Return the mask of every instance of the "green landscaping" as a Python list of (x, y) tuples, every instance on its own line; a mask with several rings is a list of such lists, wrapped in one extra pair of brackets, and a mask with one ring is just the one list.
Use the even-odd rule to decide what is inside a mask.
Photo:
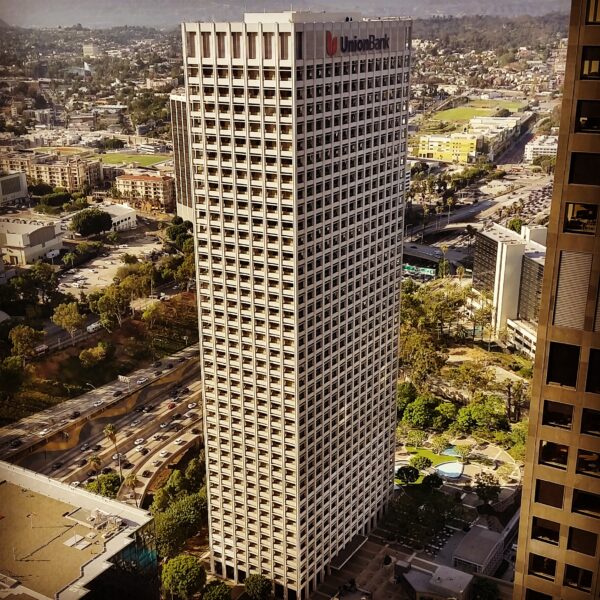
[(139, 164), (144, 167), (151, 166), (169, 159), (172, 157), (166, 154), (160, 154), (146, 155), (123, 153), (107, 153), (99, 156), (104, 164), (112, 164), (129, 163), (134, 162)]
[(434, 467), (438, 465), (443, 463), (454, 462), (458, 462), (458, 458), (454, 456), (448, 455), (440, 455), (433, 452), (427, 449), (423, 448), (418, 448), (407, 446), (406, 448), (408, 452), (412, 455), (422, 456), (429, 459)]
[(506, 110), (512, 113), (517, 111), (522, 107), (522, 103), (508, 100), (472, 100), (468, 104), (445, 110), (434, 114), (431, 118), (431, 120), (461, 123), (467, 123), (471, 118), (486, 116), (494, 116), (497, 111)]

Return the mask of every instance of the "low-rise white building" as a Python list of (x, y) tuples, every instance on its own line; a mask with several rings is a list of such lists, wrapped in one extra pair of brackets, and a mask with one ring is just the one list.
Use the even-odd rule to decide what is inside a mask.
[(0, 221), (0, 247), (4, 261), (10, 265), (21, 265), (30, 264), (43, 257), (55, 255), (62, 248), (64, 235), (60, 221), (49, 221), (35, 220), (13, 217), (2, 217)]
[(558, 148), (558, 136), (540, 136), (527, 143), (524, 150), (524, 158), (525, 162), (532, 163), (537, 158), (541, 156), (556, 156)]
[(12, 173), (0, 176), (0, 206), (9, 205), (28, 196), (28, 191), (26, 174), (22, 171), (17, 173)]
[(115, 231), (123, 231), (132, 229), (137, 227), (137, 222), (136, 211), (127, 204), (114, 204), (106, 203), (108, 204), (103, 204), (98, 207), (101, 210), (110, 214), (113, 223), (112, 230)]

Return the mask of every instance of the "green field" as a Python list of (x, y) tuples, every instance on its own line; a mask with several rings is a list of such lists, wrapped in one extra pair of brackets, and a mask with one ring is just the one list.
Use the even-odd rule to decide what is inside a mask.
[(460, 123), (466, 123), (472, 118), (483, 116), (493, 116), (499, 109), (506, 109), (512, 112), (518, 111), (522, 107), (522, 103), (508, 100), (474, 100), (465, 105), (435, 113), (431, 118), (433, 120)]
[(99, 155), (103, 163), (108, 164), (115, 164), (136, 162), (145, 167), (150, 166), (155, 164), (173, 158), (169, 155), (161, 154), (145, 155), (121, 153), (107, 153)]
[(37, 152), (55, 152), (61, 155), (71, 155), (84, 153), (89, 151), (91, 149), (79, 147), (57, 147), (44, 146), (32, 149)]

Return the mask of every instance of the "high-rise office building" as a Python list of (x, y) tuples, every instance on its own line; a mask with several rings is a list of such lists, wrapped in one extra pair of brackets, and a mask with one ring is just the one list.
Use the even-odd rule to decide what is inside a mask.
[(400, 19), (367, 20), (355, 14), (287, 12), (272, 14), (247, 14), (240, 23), (186, 23), (182, 28), (195, 195), (200, 333), (212, 566), (215, 572), (242, 582), (249, 573), (264, 573), (274, 579), (277, 597), (306, 598), (322, 580), (335, 559), (352, 550), (376, 523), (392, 493), (400, 281), (411, 32), (411, 21)]
[(170, 94), (169, 102), (170, 108), (174, 163), (176, 214), (183, 219), (191, 222), (195, 220), (193, 203), (194, 191), (193, 179), (191, 174), (192, 164), (190, 158), (191, 144), (190, 146), (188, 115), (185, 93), (180, 91)]
[(600, 233), (596, 227), (600, 200), (600, 0), (573, 0), (572, 4), (566, 72), (553, 200), (549, 228), (532, 397), (515, 580), (515, 600), (562, 600), (598, 598), (600, 594), (600, 305), (598, 296), (600, 273)]

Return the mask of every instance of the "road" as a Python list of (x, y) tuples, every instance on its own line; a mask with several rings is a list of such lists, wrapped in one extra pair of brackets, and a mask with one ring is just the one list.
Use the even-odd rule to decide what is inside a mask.
[[(199, 377), (198, 346), (191, 346), (169, 357), (162, 358), (160, 367), (148, 367), (129, 374), (129, 383), (116, 381), (23, 419), (0, 430), (0, 459), (15, 463), (23, 455), (36, 450), (51, 443), (57, 445), (69, 444), (75, 430), (100, 419), (122, 414), (136, 405), (155, 398), (168, 386), (179, 381), (187, 380), (192, 381)], [(10, 444), (19, 444), (17, 448), (12, 448)]]

